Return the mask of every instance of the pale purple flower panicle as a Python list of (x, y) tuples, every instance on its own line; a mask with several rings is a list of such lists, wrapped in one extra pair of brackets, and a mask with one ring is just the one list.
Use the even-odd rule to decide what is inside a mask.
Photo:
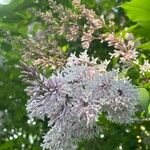
[(145, 75), (146, 72), (150, 72), (150, 64), (148, 60), (145, 60), (143, 65), (140, 65), (140, 73), (144, 75)]
[(29, 116), (38, 118), (43, 119), (45, 115), (49, 119), (48, 124), (50, 128), (51, 128), (49, 132), (45, 134), (42, 146), (44, 149), (57, 150), (67, 150), (74, 149), (74, 146), (79, 140), (93, 137), (99, 135), (100, 127), (97, 126), (98, 117), (100, 112), (106, 112), (108, 119), (114, 122), (119, 123), (130, 123), (134, 114), (137, 103), (138, 96), (137, 91), (127, 78), (122, 78), (124, 79), (118, 77), (118, 71), (114, 70), (109, 72), (106, 70), (109, 62), (105, 61), (100, 64), (96, 63), (97, 59), (91, 58), (87, 55), (87, 50), (77, 57), (75, 54), (71, 54), (67, 61), (66, 66), (60, 71), (53, 75), (49, 78), (45, 78), (44, 76), (40, 75), (40, 80), (34, 81), (26, 90), (30, 98), (27, 105), (27, 109)]
[(109, 90), (108, 95), (105, 99), (104, 110), (105, 111), (107, 112), (107, 118), (112, 121), (118, 123), (123, 124), (123, 123), (127, 124), (134, 121), (133, 116), (135, 112), (136, 108), (136, 106), (138, 103), (137, 98), (138, 100), (138, 95), (137, 90), (130, 82), (129, 80), (125, 79), (117, 79), (113, 81), (112, 82), (112, 83)]
[(120, 55), (120, 62), (125, 63), (129, 63), (127, 62), (133, 61), (137, 59), (138, 53), (135, 48), (135, 42), (134, 42), (130, 40), (128, 42), (124, 42), (126, 41), (122, 38), (121, 39), (121, 34), (120, 37), (116, 37), (114, 33), (110, 33), (108, 34), (104, 34), (102, 35), (103, 39), (102, 37), (103, 40), (108, 42), (108, 46), (114, 46), (115, 49), (113, 53), (110, 53), (112, 59), (112, 57), (119, 57)]
[(81, 37), (82, 46), (84, 49), (88, 49), (89, 48), (91, 43), (93, 39), (92, 33), (93, 35), (93, 30), (89, 30), (88, 32), (84, 32), (82, 38)]

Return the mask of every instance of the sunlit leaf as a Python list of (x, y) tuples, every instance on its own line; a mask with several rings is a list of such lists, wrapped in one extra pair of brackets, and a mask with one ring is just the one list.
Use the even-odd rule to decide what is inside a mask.
[(129, 2), (127, 2), (124, 4), (122, 6), (127, 13), (128, 17), (132, 20), (136, 22), (139, 21), (150, 21), (150, 10), (149, 12), (150, 8), (150, 1), (148, 0), (141, 0), (143, 1), (139, 0), (132, 0)]
[(148, 92), (145, 88), (140, 88), (138, 89), (139, 91), (139, 99), (142, 106), (145, 111), (147, 112), (149, 102), (150, 98), (150, 96)]

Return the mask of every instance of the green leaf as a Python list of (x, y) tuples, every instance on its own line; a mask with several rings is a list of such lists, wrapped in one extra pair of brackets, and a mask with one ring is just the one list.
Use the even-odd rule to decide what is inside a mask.
[(149, 101), (150, 100), (150, 96), (148, 92), (145, 88), (140, 88), (138, 89), (139, 91), (139, 99), (142, 106), (146, 113), (147, 113)]
[(150, 1), (148, 0), (141, 0), (143, 1), (139, 0), (131, 0), (133, 1), (127, 2), (126, 3), (122, 5), (122, 7), (127, 13), (128, 17), (132, 20), (136, 22), (139, 21), (150, 21)]
[(139, 75), (140, 77), (139, 70), (136, 66), (134, 66), (132, 67), (127, 71), (127, 75), (128, 75), (130, 79), (132, 79), (133, 84), (137, 85), (139, 81)]
[(143, 37), (149, 41), (150, 39), (150, 21), (140, 21), (142, 22), (138, 22), (137, 25), (140, 27), (135, 30), (135, 31), (137, 35), (140, 35), (140, 37)]
[(148, 116), (150, 116), (150, 103), (148, 106)]
[(142, 49), (145, 50), (150, 49), (150, 42), (146, 42), (148, 43), (141, 44), (141, 45), (137, 47)]
[(124, 3), (121, 7), (125, 10), (125, 11), (127, 15), (131, 21), (136, 22), (136, 23), (133, 27), (131, 26), (132, 33), (138, 37), (145, 39), (146, 42), (150, 41), (150, 12), (149, 10), (150, 6), (150, 1), (148, 0), (143, 0), (141, 3), (141, 0), (132, 0), (129, 2)]

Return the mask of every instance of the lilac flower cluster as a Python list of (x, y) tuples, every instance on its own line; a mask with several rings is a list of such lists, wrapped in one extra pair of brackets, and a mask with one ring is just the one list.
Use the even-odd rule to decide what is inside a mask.
[(73, 53), (67, 60), (67, 62), (64, 68), (51, 76), (50, 78), (47, 78), (42, 75), (39, 76), (40, 80), (34, 80), (31, 84), (26, 90), (30, 98), (27, 105), (27, 110), (30, 117), (34, 117), (44, 119), (45, 115), (49, 119), (48, 124), (51, 129), (44, 137), (44, 141), (42, 145), (43, 149), (58, 150), (64, 150), (77, 148), (72, 146), (82, 139), (91, 138), (99, 135), (100, 129), (96, 122), (98, 121), (99, 113), (104, 111), (107, 115), (107, 118), (111, 121), (122, 124), (125, 123), (125, 124), (129, 123), (133, 121), (133, 117), (138, 101), (138, 96), (136, 88), (125, 77), (121, 78), (117, 70), (109, 71), (109, 73), (106, 69), (109, 62), (105, 61), (97, 65), (97, 59), (91, 58), (87, 56), (87, 50), (77, 57)]

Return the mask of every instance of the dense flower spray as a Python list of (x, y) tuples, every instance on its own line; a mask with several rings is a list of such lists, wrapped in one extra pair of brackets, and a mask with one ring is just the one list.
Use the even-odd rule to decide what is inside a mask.
[[(116, 67), (129, 69), (135, 66), (137, 61), (140, 57), (139, 49), (137, 47), (140, 42), (135, 38), (133, 34), (129, 33), (125, 30), (123, 31), (128, 33), (125, 34), (117, 31), (115, 27), (115, 23), (112, 19), (107, 20), (103, 15), (99, 16), (95, 11), (88, 8), (83, 4), (82, 4), (80, 0), (72, 0), (72, 9), (64, 6), (60, 3), (58, 3), (54, 0), (48, 0), (49, 4), (50, 10), (42, 12), (41, 11), (33, 10), (34, 15), (39, 18), (47, 24), (47, 30), (39, 30), (35, 36), (27, 40), (23, 41), (24, 47), (23, 60), (27, 62), (31, 61), (34, 66), (45, 68), (44, 69), (50, 66), (54, 69), (57, 69), (63, 66), (67, 57), (66, 56), (66, 50), (69, 50), (67, 45), (64, 51), (61, 49), (62, 47), (61, 43), (59, 43), (59, 38), (56, 40), (55, 36), (51, 36), (51, 38), (46, 38), (52, 35), (56, 35), (56, 37), (64, 37), (67, 41), (68, 44), (73, 43), (76, 45), (80, 45), (83, 49), (87, 50), (97, 51), (92, 49), (96, 41), (99, 43), (105, 43), (113, 49), (108, 52), (111, 61), (112, 59), (118, 60)], [(141, 62), (137, 64), (142, 74), (149, 69), (149, 61), (141, 66)], [(29, 26), (32, 29), (33, 24)], [(145, 67), (148, 68), (145, 71)]]
[(69, 57), (65, 66), (54, 74), (48, 78), (38, 74), (33, 68), (28, 68), (24, 65), (24, 78), (28, 76), (32, 76), (36, 79), (32, 81), (27, 79), (26, 79), (31, 85), (26, 90), (30, 98), (27, 105), (27, 110), (30, 117), (36, 117), (42, 119), (46, 116), (49, 120), (48, 123), (50, 130), (44, 137), (44, 141), (42, 147), (46, 149), (60, 150), (73, 149), (72, 146), (82, 139), (91, 138), (99, 135), (100, 128), (97, 124), (98, 118), (100, 112), (105, 112), (108, 119), (114, 122), (119, 123), (123, 123), (127, 124), (133, 121), (133, 116), (135, 112), (138, 101), (138, 96), (136, 88), (132, 85), (128, 79), (120, 76), (117, 70), (107, 71), (107, 66), (110, 61), (105, 61), (97, 64), (97, 59), (91, 58), (87, 55), (87, 51), (86, 51), (82, 53), (77, 57), (74, 53)]
[[(42, 67), (43, 70), (50, 66), (54, 70), (53, 74), (49, 77), (39, 73), (35, 68), (22, 64), (22, 76), (25, 81), (31, 85), (26, 88), (26, 91), (30, 98), (27, 104), (27, 111), (30, 118), (35, 117), (44, 120), (45, 116), (48, 120), (48, 125), (50, 129), (44, 136), (42, 145), (43, 149), (58, 150), (72, 150), (78, 148), (75, 146), (81, 139), (93, 138), (99, 135), (101, 128), (97, 124), (98, 119), (101, 114), (105, 114), (106, 118), (112, 122), (123, 124), (128, 124), (134, 122), (134, 115), (138, 101), (138, 92), (135, 86), (131, 84), (130, 80), (126, 76), (125, 78), (119, 70), (123, 68), (128, 69), (135, 65), (139, 55), (138, 51), (136, 49), (136, 43), (131, 38), (125, 39), (121, 33), (119, 36), (115, 34), (114, 22), (110, 20), (108, 26), (103, 16), (98, 16), (94, 11), (89, 9), (78, 0), (72, 0), (72, 6), (74, 9), (67, 8), (60, 4), (57, 4), (54, 0), (49, 0), (49, 5), (52, 11), (40, 12), (34, 11), (35, 15), (41, 18), (48, 25), (48, 29), (42, 32), (44, 36), (38, 39), (39, 35), (24, 42), (27, 46), (23, 58), (24, 62), (32, 61), (32, 64), (38, 68)], [(98, 59), (92, 58), (88, 56), (87, 51), (92, 51), (92, 45), (95, 41), (103, 43), (103, 42), (107, 43), (109, 47), (114, 47), (114, 50), (109, 52), (110, 61), (106, 60), (100, 63), (97, 62)], [(70, 45), (67, 47), (70, 48), (72, 43), (81, 44), (82, 49), (86, 50), (77, 57), (75, 53), (70, 54), (70, 58), (68, 55), (69, 50), (62, 50), (62, 45), (52, 36), (50, 42), (46, 37), (50, 35), (63, 36)], [(144, 76), (149, 69), (149, 62), (145, 61), (139, 68)], [(113, 58), (117, 58), (119, 66), (112, 66), (115, 68), (108, 72), (108, 65)]]

